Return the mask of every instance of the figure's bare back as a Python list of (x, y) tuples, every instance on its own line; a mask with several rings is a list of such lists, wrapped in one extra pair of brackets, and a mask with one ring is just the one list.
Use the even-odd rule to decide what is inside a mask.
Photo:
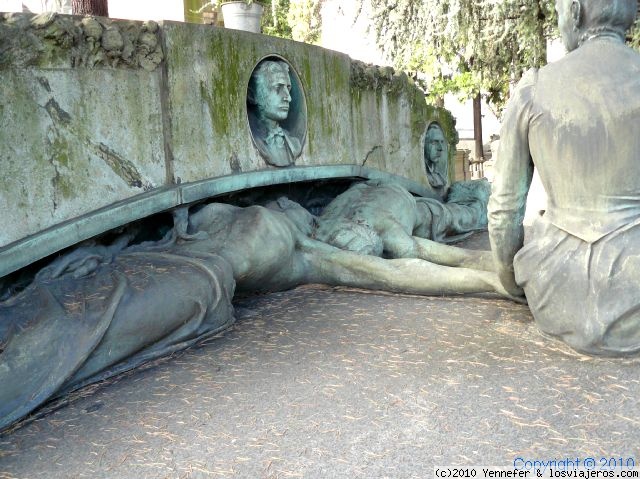
[(210, 238), (194, 242), (186, 242), (176, 246), (177, 250), (192, 250), (212, 252), (220, 255), (231, 264), (239, 290), (257, 290), (272, 289), (268, 284), (279, 281), (275, 279), (287, 274), (294, 257), (297, 233), (295, 228), (284, 214), (259, 206), (253, 206), (242, 208), (226, 204), (214, 203), (206, 206), (189, 217), (189, 233), (206, 232)]

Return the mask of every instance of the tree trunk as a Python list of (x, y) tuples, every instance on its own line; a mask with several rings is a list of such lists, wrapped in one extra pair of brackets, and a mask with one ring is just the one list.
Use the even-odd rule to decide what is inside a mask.
[(473, 99), (474, 132), (475, 148), (475, 161), (479, 162), (483, 160), (484, 156), (482, 134), (482, 124), (481, 101), (481, 96), (479, 92)]
[(101, 16), (108, 17), (108, 4), (107, 0), (72, 0), (72, 13), (75, 15), (88, 15)]

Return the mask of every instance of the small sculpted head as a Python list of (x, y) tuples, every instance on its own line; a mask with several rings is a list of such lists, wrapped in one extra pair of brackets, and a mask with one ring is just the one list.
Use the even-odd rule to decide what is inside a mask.
[(491, 184), (485, 179), (479, 179), (481, 180), (457, 181), (452, 184), (447, 196), (447, 202), (468, 205), (477, 202), (482, 202), (485, 206), (488, 201), (491, 194)]
[(255, 70), (252, 75), (249, 84), (248, 100), (250, 105), (254, 107), (258, 118), (264, 121), (279, 122), (287, 119), (291, 101), (291, 82), (288, 65), (285, 61), (271, 60), (265, 60)]
[(574, 50), (587, 40), (593, 37), (606, 35), (624, 40), (625, 33), (633, 24), (637, 13), (638, 5), (638, 0), (556, 0), (556, 9), (558, 13), (558, 25), (565, 46), (568, 51)]
[(434, 123), (427, 130), (425, 141), (425, 162), (437, 165), (444, 161), (447, 162), (448, 152), (447, 143), (442, 130), (438, 124)]
[(291, 200), (285, 196), (281, 196), (275, 201), (270, 202), (265, 205), (267, 208), (284, 213), (286, 217), (290, 220), (297, 229), (307, 236), (311, 236), (317, 224), (317, 218), (302, 206), (294, 201)]
[(376, 233), (372, 227), (367, 224), (360, 222), (356, 222), (346, 218), (341, 218), (333, 228), (330, 235), (323, 239), (325, 242), (340, 249), (354, 252), (361, 255), (382, 256), (384, 246), (381, 237)]

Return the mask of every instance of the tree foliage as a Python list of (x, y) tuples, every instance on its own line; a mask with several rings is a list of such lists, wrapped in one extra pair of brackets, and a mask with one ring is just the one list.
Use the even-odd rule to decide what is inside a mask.
[(292, 30), (292, 38), (298, 41), (316, 44), (319, 42), (321, 34), (321, 11), (323, 0), (290, 0), (290, 6), (287, 18)]
[(318, 43), (321, 32), (321, 19), (320, 12), (322, 4), (322, 0), (260, 0), (265, 6), (265, 13), (262, 20), (262, 33), (309, 43)]
[[(396, 68), (425, 75), (430, 96), (439, 97), (450, 91), (464, 97), (471, 97), (482, 91), (488, 100), (499, 112), (508, 98), (509, 89), (528, 68), (545, 65), (547, 39), (557, 37), (555, 0), (359, 0), (370, 1), (375, 10), (372, 27), (376, 34), (378, 44)], [(629, 43), (640, 51), (640, 17), (629, 35)]]
[(379, 45), (397, 68), (426, 74), (431, 96), (440, 96), (446, 92), (455, 92), (467, 97), (473, 96), (481, 91), (486, 92), (489, 102), (500, 109), (507, 99), (510, 85), (520, 78), (525, 70), (545, 63), (547, 38), (551, 36), (555, 29), (556, 17), (553, 0), (371, 0), (374, 9), (373, 26)]
[(263, 2), (265, 9), (262, 19), (262, 33), (283, 38), (292, 38), (291, 26), (288, 21), (288, 14), (290, 7), (290, 0), (271, 0), (268, 2)]
[(630, 31), (629, 40), (629, 44), (634, 48), (639, 51), (640, 51), (640, 12), (633, 29)]

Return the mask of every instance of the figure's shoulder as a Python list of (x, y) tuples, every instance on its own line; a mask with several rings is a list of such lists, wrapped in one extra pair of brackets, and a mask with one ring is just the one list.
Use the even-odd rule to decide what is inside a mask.
[[(539, 90), (545, 94), (555, 98), (554, 93), (562, 90), (571, 95), (575, 89), (589, 91), (595, 86), (604, 85), (603, 81), (612, 85), (630, 84), (638, 85), (640, 77), (640, 53), (620, 42), (603, 40), (598, 41), (591, 41), (568, 53), (560, 59), (541, 68), (539, 77), (537, 81)], [(571, 88), (566, 87), (571, 84)]]
[(535, 88), (536, 83), (537, 85), (539, 74), (539, 68), (529, 68), (523, 75), (517, 85), (515, 90), (516, 96), (518, 93), (522, 94)]
[(619, 55), (622, 57), (620, 63), (624, 65), (628, 69), (636, 73), (640, 70), (640, 52), (637, 50), (627, 45), (623, 44), (619, 46)]
[(538, 80), (539, 70), (538, 68), (529, 68), (523, 75), (518, 85), (520, 87), (532, 86), (536, 84)]
[(538, 68), (531, 68), (525, 72), (516, 86), (511, 98), (510, 104), (517, 104), (520, 106), (529, 102), (533, 98), (535, 89), (538, 82), (539, 70)]

